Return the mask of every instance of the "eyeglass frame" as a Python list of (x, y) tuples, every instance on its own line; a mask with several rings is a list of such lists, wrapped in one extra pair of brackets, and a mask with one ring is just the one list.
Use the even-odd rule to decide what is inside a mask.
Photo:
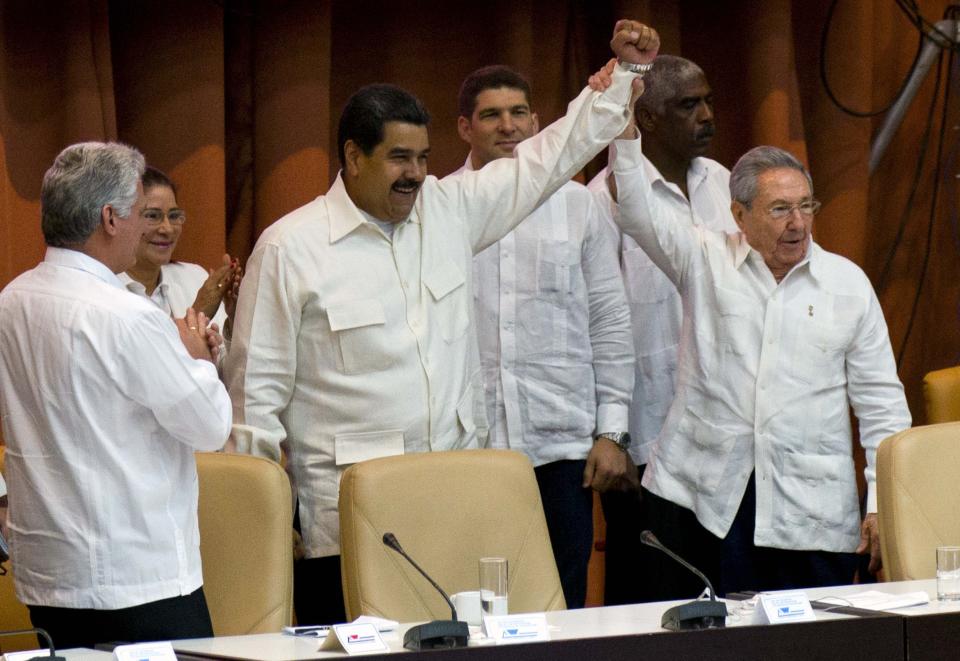
[[(187, 218), (185, 211), (181, 208), (175, 207), (165, 212), (158, 208), (152, 207), (143, 210), (142, 215), (149, 225), (155, 227), (161, 225), (165, 217), (171, 226), (181, 226), (186, 222)], [(147, 214), (158, 214), (159, 218), (155, 220), (150, 218)], [(171, 214), (180, 214), (176, 218)]]
[[(813, 218), (819, 212), (822, 207), (822, 203), (818, 200), (814, 199), (809, 199), (794, 204), (776, 203), (764, 211), (768, 216), (775, 220), (782, 220), (788, 218), (793, 215), (794, 211), (799, 211), (801, 216)], [(808, 204), (811, 208), (806, 211), (802, 208)], [(777, 212), (773, 211), (782, 207), (785, 209)]]

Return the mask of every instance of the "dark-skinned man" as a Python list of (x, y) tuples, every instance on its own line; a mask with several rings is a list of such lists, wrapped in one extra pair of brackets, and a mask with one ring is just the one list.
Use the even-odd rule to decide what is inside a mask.
[[(715, 132), (712, 90), (701, 68), (687, 59), (670, 55), (658, 55), (651, 70), (644, 78), (645, 91), (635, 104), (635, 118), (644, 140), (644, 164), (650, 180), (653, 201), (678, 224), (702, 225), (715, 231), (732, 231), (736, 229), (729, 207), (729, 170), (705, 156)], [(682, 326), (682, 308), (679, 292), (667, 276), (654, 264), (633, 239), (621, 233), (613, 223), (611, 197), (607, 184), (608, 167), (589, 183), (607, 217), (620, 248), (620, 263), (631, 312), (636, 357), (635, 380), (629, 428), (633, 443), (630, 452), (640, 478), (674, 396), (678, 351)], [(659, 596), (649, 570), (660, 561), (638, 539), (646, 524), (637, 494), (610, 491), (601, 496), (606, 524), (604, 603), (610, 605), (656, 600)]]

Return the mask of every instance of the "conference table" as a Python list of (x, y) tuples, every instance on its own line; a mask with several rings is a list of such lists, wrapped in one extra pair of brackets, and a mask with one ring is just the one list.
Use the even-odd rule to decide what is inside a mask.
[[(857, 609), (815, 610), (816, 621), (776, 625), (756, 624), (757, 611), (746, 610), (741, 603), (730, 599), (727, 609), (732, 613), (723, 629), (678, 632), (664, 631), (660, 626), (662, 611), (681, 602), (663, 602), (552, 612), (545, 613), (551, 638), (549, 642), (493, 646), (471, 638), (471, 646), (465, 649), (431, 651), (411, 654), (441, 661), (448, 659), (490, 659), (501, 660), (549, 658), (553, 661), (592, 659), (683, 658), (724, 659), (861, 659), (873, 661), (942, 659), (960, 656), (960, 602), (937, 602), (934, 580), (864, 585), (841, 586), (805, 590), (812, 602), (829, 596), (843, 598), (868, 590), (879, 590), (892, 594), (925, 591), (930, 598), (929, 604), (885, 612), (870, 612)], [(246, 661), (303, 661), (309, 659), (342, 658), (344, 654), (318, 651), (319, 641), (280, 633), (175, 641), (173, 646), (181, 659), (232, 659)], [(393, 653), (402, 651), (403, 634), (409, 625), (401, 625), (399, 630), (382, 635)], [(379, 654), (368, 658), (384, 658), (389, 654)]]
[[(772, 625), (756, 623), (759, 612), (734, 599), (728, 600), (727, 628), (698, 631), (671, 632), (660, 628), (662, 611), (681, 602), (663, 602), (551, 612), (545, 613), (551, 641), (499, 646), (485, 643), (476, 632), (468, 648), (411, 653), (402, 648), (403, 635), (410, 624), (382, 635), (391, 652), (366, 656), (371, 659), (382, 659), (397, 652), (438, 661), (489, 659), (500, 661), (548, 658), (552, 661), (592, 659), (748, 659), (832, 659), (882, 661), (921, 661), (960, 658), (960, 602), (937, 602), (935, 580), (923, 580), (808, 589), (803, 592), (815, 603), (828, 597), (845, 598), (869, 590), (878, 590), (893, 595), (924, 591), (931, 601), (924, 605), (879, 612), (843, 607), (827, 610), (815, 610), (815, 621)], [(319, 639), (275, 633), (173, 641), (174, 650), (182, 661), (221, 659), (244, 661), (304, 661), (314, 659), (345, 658), (345, 653), (319, 651)], [(78, 653), (66, 653), (67, 661), (95, 661), (88, 657), (73, 656)]]

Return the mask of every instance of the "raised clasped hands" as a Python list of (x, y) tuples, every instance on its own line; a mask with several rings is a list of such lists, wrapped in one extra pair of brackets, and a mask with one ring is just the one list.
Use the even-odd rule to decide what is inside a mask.
[(610, 44), (612, 50), (617, 59), (634, 64), (649, 64), (654, 60), (658, 53), (660, 45), (660, 39), (656, 30), (638, 21), (626, 19), (620, 19), (615, 25), (613, 35)]
[[(655, 59), (659, 51), (660, 43), (659, 36), (655, 30), (637, 21), (622, 19), (616, 23), (610, 45), (616, 57), (612, 58), (597, 72), (589, 77), (588, 84), (594, 91), (603, 92), (612, 84), (614, 69), (618, 60), (633, 64), (649, 64)], [(630, 104), (631, 109), (644, 90), (642, 78), (638, 77), (632, 81), (632, 96)]]

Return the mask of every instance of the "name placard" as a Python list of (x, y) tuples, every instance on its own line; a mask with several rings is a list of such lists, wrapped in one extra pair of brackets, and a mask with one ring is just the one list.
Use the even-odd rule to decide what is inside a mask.
[(548, 627), (545, 614), (540, 613), (495, 616), (489, 615), (483, 616), (483, 626), (485, 635), (490, 639), (494, 640), (498, 645), (550, 640)]
[(806, 621), (812, 621), (816, 619), (808, 598), (803, 590), (776, 594), (760, 594), (760, 602), (768, 624), (778, 624), (787, 622)]
[(344, 651), (349, 655), (361, 655), (389, 651), (389, 647), (383, 640), (376, 626), (370, 623), (347, 624), (333, 625), (332, 630), (335, 635), (327, 635), (319, 649), (325, 651)]

